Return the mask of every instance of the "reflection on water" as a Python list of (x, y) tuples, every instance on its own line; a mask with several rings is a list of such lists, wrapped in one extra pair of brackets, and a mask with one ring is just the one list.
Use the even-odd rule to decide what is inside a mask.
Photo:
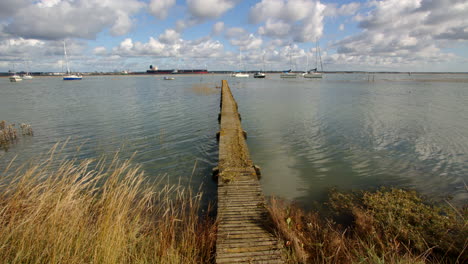
[(81, 146), (80, 157), (97, 157), (103, 154), (111, 154), (120, 149), (122, 158), (129, 157), (136, 152), (134, 161), (142, 165), (148, 177), (167, 174), (170, 180), (197, 184), (203, 183), (208, 196), (213, 196), (216, 190), (210, 173), (217, 161), (217, 144), (214, 136), (218, 130), (219, 90), (220, 81), (227, 78), (238, 103), (244, 129), (249, 133), (248, 143), (254, 162), (262, 167), (262, 185), (267, 195), (276, 195), (300, 201), (306, 205), (312, 201), (323, 199), (327, 189), (334, 186), (344, 189), (366, 189), (384, 185), (415, 188), (435, 198), (453, 196), (458, 203), (466, 202), (468, 198), (464, 183), (468, 181), (468, 90), (466, 86), (467, 75), (329, 74), (321, 80), (281, 80), (278, 75), (271, 75), (266, 79), (237, 79), (222, 75), (178, 76), (174, 81), (164, 81), (155, 76), (89, 77), (79, 82), (64, 82), (57, 78), (37, 78), (23, 83), (9, 83), (7, 79), (0, 79), (0, 118), (12, 122), (31, 123), (36, 135), (21, 141), (7, 152), (0, 152), (0, 170), (17, 154), (20, 162), (50, 149), (55, 142), (69, 140), (63, 154), (74, 155), (77, 147)]

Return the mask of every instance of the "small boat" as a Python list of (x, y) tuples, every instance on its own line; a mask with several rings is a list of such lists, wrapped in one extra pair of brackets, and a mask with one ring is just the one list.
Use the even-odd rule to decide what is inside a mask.
[(22, 78), (18, 75), (15, 74), (9, 77), (10, 82), (17, 82), (22, 81)]
[(280, 76), (282, 78), (297, 78), (297, 74), (292, 72), (292, 62), (291, 47), (289, 47), (290, 49), (289, 48), (289, 53), (290, 67), (291, 67), (288, 71), (284, 71)]
[(165, 80), (173, 80), (176, 78), (172, 77), (168, 77), (166, 76), (162, 79)]
[(29, 80), (33, 79), (33, 76), (28, 73), (23, 75), (20, 77), (24, 80)]
[(282, 78), (297, 78), (297, 74), (290, 72), (285, 72), (287, 73), (283, 73), (279, 76)]
[[(323, 67), (321, 58), (320, 51), (318, 44), (318, 41), (316, 41), (316, 68), (310, 70), (305, 74), (302, 76), (305, 78), (321, 78), (323, 77), (322, 73), (317, 71), (319, 59), (320, 59), (320, 63), (322, 71), (323, 71)], [(308, 62), (308, 58), (307, 56), (307, 60)]]
[[(248, 78), (249, 76), (249, 74), (248, 73), (244, 73), (240, 71), (234, 73), (233, 74), (232, 72), (231, 77), (242, 78)], [(238, 51), (240, 52), (239, 59), (239, 65), (243, 66), (242, 59), (242, 55), (241, 50)], [(245, 64), (244, 66), (244, 72), (245, 70)]]
[(25, 80), (32, 80), (33, 78), (34, 77), (30, 74), (29, 63), (25, 61), (26, 66), (27, 68), (27, 72), (25, 74), (21, 75), (22, 79)]
[(69, 64), (66, 50), (65, 41), (63, 42), (64, 48), (64, 52), (67, 69), (67, 70), (66, 74), (63, 76), (63, 80), (82, 80), (82, 76), (78, 74), (71, 74), (70, 67), (69, 69)]
[(254, 78), (265, 78), (266, 76), (267, 75), (263, 72), (265, 68), (264, 57), (265, 59), (265, 54), (264, 52), (262, 61), (263, 65), (263, 69), (261, 71), (257, 72), (254, 74)]
[(65, 75), (63, 76), (63, 80), (82, 80), (82, 76), (80, 75), (70, 74)]
[(265, 73), (261, 72), (257, 72), (254, 74), (254, 78), (265, 78), (266, 77)]
[(302, 76), (305, 78), (323, 78), (322, 73), (316, 71), (316, 69), (314, 69), (312, 70)]
[(249, 74), (240, 72), (235, 72), (237, 73), (233, 73), (231, 76), (231, 77), (244, 78), (248, 78), (249, 76)]

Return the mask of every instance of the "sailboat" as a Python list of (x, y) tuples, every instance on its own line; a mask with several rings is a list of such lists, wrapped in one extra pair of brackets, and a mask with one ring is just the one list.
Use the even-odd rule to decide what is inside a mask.
[[(249, 74), (248, 73), (244, 73), (240, 71), (234, 73), (230, 76), (232, 77), (243, 78), (248, 78), (249, 76)], [(239, 63), (240, 61), (239, 65), (242, 65), (242, 56), (241, 51), (240, 49)]]
[(67, 72), (66, 73), (63, 77), (63, 80), (81, 80), (82, 78), (82, 76), (81, 75), (71, 74), (70, 67), (69, 69), (69, 64), (66, 50), (66, 46), (65, 41), (63, 42), (64, 48), (64, 54), (67, 68)]
[(265, 55), (266, 54), (263, 54), (263, 58), (262, 63), (263, 61), (263, 67), (262, 71), (257, 72), (254, 74), (254, 78), (265, 78), (266, 76), (264, 72), (263, 71), (265, 67), (264, 59)]
[(30, 74), (29, 63), (25, 62), (27, 67), (27, 72), (21, 76), (23, 80), (29, 80), (33, 79), (33, 76)]
[(323, 67), (321, 59), (320, 50), (319, 51), (318, 41), (316, 41), (316, 65), (315, 69), (310, 70), (305, 74), (302, 76), (305, 78), (321, 78), (323, 77), (321, 72), (317, 72), (318, 66), (319, 57), (320, 59), (321, 71), (323, 71)]
[(22, 81), (22, 80), (21, 76), (20, 76), (15, 73), (13, 75), (9, 77), (10, 82), (17, 82)]
[(282, 78), (296, 78), (297, 76), (297, 74), (292, 72), (292, 63), (291, 46), (289, 51), (290, 67), (291, 67), (288, 71), (284, 71), (280, 76)]
[(22, 80), (21, 76), (17, 75), (15, 71), (14, 70), (15, 67), (13, 62), (13, 72), (12, 70), (13, 75), (9, 77), (10, 82), (17, 82), (22, 81)]

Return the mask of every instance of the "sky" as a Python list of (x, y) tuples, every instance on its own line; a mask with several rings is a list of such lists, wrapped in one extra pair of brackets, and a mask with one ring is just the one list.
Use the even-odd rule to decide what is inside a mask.
[(335, 0), (178, 0), (0, 0), (0, 72), (28, 70), (32, 71), (64, 71), (64, 53), (63, 45), (65, 41), (72, 71), (92, 72), (97, 71), (145, 71), (152, 65), (162, 69), (181, 69), (204, 68), (211, 70), (307, 70), (316, 67), (317, 46), (319, 48), (324, 71), (443, 71), (468, 72), (468, 0), (345, 0), (341, 1)]

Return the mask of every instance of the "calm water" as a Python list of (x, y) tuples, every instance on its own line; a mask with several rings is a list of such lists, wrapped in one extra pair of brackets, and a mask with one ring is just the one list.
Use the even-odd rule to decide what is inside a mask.
[(371, 189), (382, 185), (414, 188), (434, 198), (452, 196), (457, 203), (466, 203), (468, 199), (465, 183), (468, 179), (468, 75), (394, 75), (328, 74), (321, 80), (283, 80), (271, 75), (266, 79), (236, 79), (220, 75), (192, 76), (178, 76), (172, 81), (165, 81), (156, 76), (88, 77), (78, 82), (65, 82), (58, 78), (38, 78), (18, 83), (9, 83), (7, 78), (0, 79), (0, 120), (30, 123), (34, 129), (35, 137), (25, 138), (6, 152), (0, 150), (0, 171), (16, 154), (20, 163), (48, 150), (58, 141), (69, 141), (62, 153), (69, 156), (76, 155), (76, 149), (81, 145), (80, 157), (97, 157), (120, 150), (122, 159), (136, 153), (134, 162), (142, 165), (149, 178), (167, 174), (169, 181), (191, 182), (197, 186), (202, 183), (208, 196), (213, 196), (216, 188), (211, 179), (211, 168), (216, 166), (218, 152), (215, 134), (218, 129), (219, 89), (221, 79), (228, 79), (243, 118), (243, 127), (248, 133), (248, 144), (254, 162), (262, 167), (263, 177), (261, 181), (265, 193), (297, 200), (305, 205), (323, 198), (329, 188), (335, 186), (341, 189)]

